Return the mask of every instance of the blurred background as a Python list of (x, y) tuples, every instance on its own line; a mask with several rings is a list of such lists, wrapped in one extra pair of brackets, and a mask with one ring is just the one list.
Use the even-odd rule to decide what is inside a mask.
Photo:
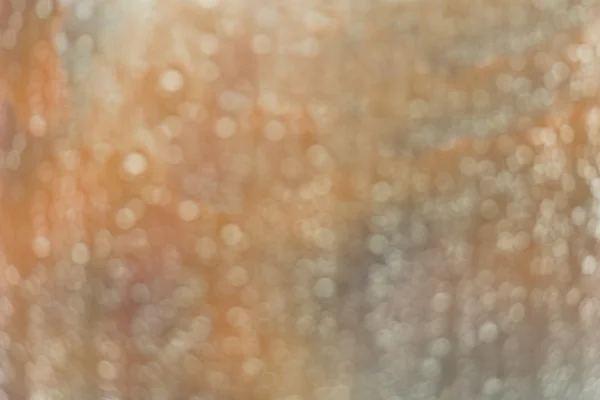
[(348, 400), (597, 399), (600, 395), (598, 224), (600, 118), (598, 95), (600, 26), (596, 0), (259, 0), (0, 0), (0, 399)]

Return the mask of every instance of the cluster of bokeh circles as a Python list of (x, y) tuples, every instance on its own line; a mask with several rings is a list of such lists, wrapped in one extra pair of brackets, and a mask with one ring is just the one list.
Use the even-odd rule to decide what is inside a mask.
[(598, 240), (600, 236), (600, 16), (597, 2), (586, 0), (435, 0), (262, 0), (0, 0), (0, 400), (210, 400), (596, 400), (600, 395), (600, 277)]

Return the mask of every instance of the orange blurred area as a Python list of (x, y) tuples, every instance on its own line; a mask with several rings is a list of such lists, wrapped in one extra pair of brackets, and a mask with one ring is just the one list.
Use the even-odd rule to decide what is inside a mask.
[[(57, 6), (42, 18), (37, 3), (29, 0), (22, 9), (3, 6), (0, 20), (4, 39), (14, 32), (14, 42), (0, 51), (3, 98), (16, 120), (1, 127), (3, 166), (0, 176), (0, 231), (3, 269), (14, 265), (22, 278), (35, 280), (36, 273), (76, 259), (88, 265), (86, 275), (104, 277), (111, 263), (123, 262), (134, 282), (160, 281), (164, 266), (154, 261), (173, 246), (182, 254), (201, 254), (184, 276), (201, 274), (211, 290), (193, 306), (198, 313), (207, 313), (211, 332), (205, 345), (191, 343), (204, 358), (184, 357), (180, 342), (204, 335), (184, 318), (167, 337), (155, 356), (158, 363), (178, 363), (175, 373), (181, 384), (240, 398), (274, 399), (306, 392), (329, 382), (310, 339), (299, 337), (287, 323), (265, 317), (271, 312), (259, 306), (265, 295), (285, 290), (287, 278), (266, 272), (250, 275), (250, 283), (241, 293), (240, 284), (226, 284), (229, 274), (248, 274), (237, 264), (262, 258), (273, 244), (272, 229), (278, 229), (281, 246), (296, 246), (289, 242), (292, 232), (306, 232), (298, 244), (310, 248), (316, 243), (304, 221), (332, 214), (332, 203), (325, 200), (320, 204), (309, 200), (314, 190), (329, 191), (331, 168), (313, 184), (306, 183), (307, 200), (303, 201), (289, 190), (247, 180), (245, 193), (232, 206), (189, 199), (168, 181), (179, 174), (177, 168), (169, 170), (164, 132), (169, 129), (167, 116), (174, 112), (191, 124), (198, 114), (193, 110), (201, 104), (205, 112), (212, 113), (209, 89), (200, 87), (201, 82), (186, 82), (189, 103), (176, 107), (186, 99), (156, 89), (163, 69), (170, 64), (168, 53), (153, 56), (142, 76), (133, 75), (129, 65), (120, 66), (120, 60), (99, 56), (94, 64), (100, 81), (107, 70), (126, 98), (114, 110), (100, 93), (93, 92), (101, 82), (81, 82), (86, 98), (75, 119), (68, 120), (73, 99), (68, 97), (62, 62), (54, 46), (54, 34), (60, 30)], [(114, 314), (120, 334), (127, 338), (135, 306), (125, 304)], [(264, 235), (264, 248), (250, 248), (246, 239), (237, 244), (240, 227), (248, 235)], [(168, 23), (150, 39), (159, 52), (169, 47), (160, 40), (171, 28)], [(247, 113), (247, 131), (259, 129), (261, 112)], [(220, 236), (226, 238), (218, 253), (202, 245), (202, 238), (214, 244)], [(234, 80), (239, 73), (253, 80), (252, 67), (229, 71)], [(181, 133), (187, 146), (199, 146), (192, 132)], [(239, 327), (231, 322), (234, 310), (246, 316)], [(16, 340), (26, 339), (28, 331), (16, 331)], [(208, 158), (219, 148), (214, 143), (205, 153)], [(264, 213), (271, 221), (255, 220), (257, 214)], [(34, 380), (24, 380), (24, 385), (34, 391)], [(47, 283), (46, 293), (55, 293), (54, 284)], [(100, 377), (108, 373), (102, 364), (98, 364)], [(116, 385), (133, 385), (126, 379)], [(271, 195), (277, 196), (282, 202), (269, 200)], [(304, 140), (309, 148), (312, 144), (309, 137)], [(102, 232), (113, 232), (103, 240)], [(194, 73), (188, 70), (187, 77), (194, 78)]]
[(0, 67), (0, 75), (4, 94), (13, 104), (17, 114), (23, 125), (34, 135), (43, 136), (48, 125), (59, 123), (65, 116), (66, 103), (65, 80), (60, 59), (54, 46), (54, 35), (60, 28), (59, 10), (52, 0), (37, 2), (27, 2), (9, 1), (5, 2), (0, 13), (0, 26), (3, 32), (3, 41), (0, 51), (1, 62)]

